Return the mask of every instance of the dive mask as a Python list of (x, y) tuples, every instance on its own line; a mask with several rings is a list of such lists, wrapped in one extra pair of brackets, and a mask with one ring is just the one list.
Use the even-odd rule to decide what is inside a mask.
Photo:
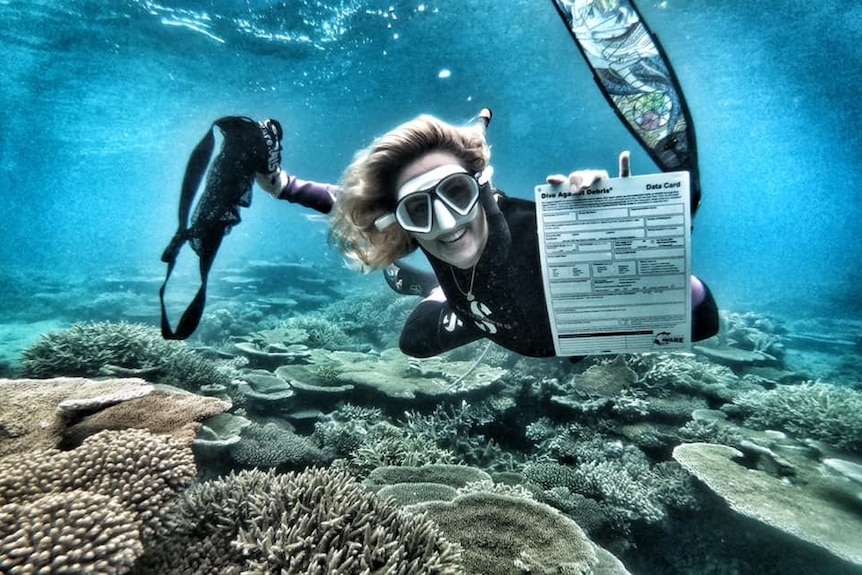
[(398, 199), (394, 213), (382, 216), (375, 221), (376, 228), (382, 231), (396, 222), (407, 232), (422, 235), (424, 239), (434, 239), (438, 236), (473, 220), (478, 213), (477, 207), (481, 186), (479, 177), (473, 175), (460, 165), (452, 164), (438, 167), (410, 180), (398, 189)]

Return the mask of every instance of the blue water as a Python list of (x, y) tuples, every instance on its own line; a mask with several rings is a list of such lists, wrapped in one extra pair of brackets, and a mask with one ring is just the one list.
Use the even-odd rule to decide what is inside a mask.
[[(62, 316), (62, 321), (128, 317), (127, 299), (99, 292), (144, 285), (154, 322), (159, 315), (156, 289), (165, 271), (159, 255), (175, 231), (179, 190), (189, 153), (217, 117), (228, 115), (278, 118), (285, 129), (283, 168), (303, 178), (336, 182), (356, 151), (389, 128), (420, 113), (431, 113), (453, 122), (468, 121), (484, 105), (496, 112), (490, 130), (496, 184), (511, 195), (528, 198), (547, 175), (591, 166), (615, 170), (619, 151), (631, 148), (635, 174), (657, 170), (607, 105), (549, 0), (281, 0), (178, 0), (161, 3), (139, 0), (0, 0), (0, 325), (25, 317), (36, 332), (56, 328), (58, 292), (83, 293), (77, 313), (101, 306), (103, 314)], [(862, 194), (860, 173), (862, 110), (862, 3), (837, 1), (760, 3), (699, 0), (640, 1), (637, 6), (663, 43), (681, 83), (696, 125), (703, 197), (693, 236), (695, 273), (709, 283), (722, 309), (737, 312), (755, 311), (788, 319), (819, 318), (862, 325)], [(342, 283), (361, 281), (327, 242), (326, 221), (256, 190), (253, 203), (223, 244), (215, 268), (240, 270), (249, 261), (316, 263)], [(0, 368), (36, 337), (35, 331), (13, 345), (0, 330)], [(291, 296), (290, 281), (266, 294)], [(839, 340), (855, 340), (845, 324)], [(859, 383), (858, 370), (841, 383)], [(379, 277), (362, 279), (386, 289)]]
[[(441, 2), (356, 0), (268, 2), (255, 1), (111, 2), (0, 1), (3, 82), (0, 88), (0, 226), (0, 265), (63, 273), (98, 274), (106, 267), (126, 266), (154, 274), (163, 273), (159, 255), (175, 227), (175, 206), (186, 157), (215, 117), (238, 114), (279, 118), (286, 127), (284, 168), (308, 179), (336, 181), (354, 152), (383, 131), (422, 111), (453, 121), (466, 120), (484, 105), (496, 112), (491, 132), (497, 184), (511, 195), (527, 197), (546, 174), (584, 167), (614, 167), (619, 149), (633, 148), (635, 172), (656, 170), (604, 102), (549, 1), (529, 0)], [(803, 312), (859, 314), (860, 190), (857, 164), (862, 152), (858, 87), (862, 82), (862, 5), (842, 2), (785, 2), (772, 7), (682, 0), (639, 4), (667, 49), (690, 105), (697, 129), (704, 195), (694, 234), (695, 271), (709, 282), (724, 308), (781, 311), (790, 306)], [(325, 223), (309, 221), (301, 210), (260, 194), (222, 249), (218, 263), (278, 257), (338, 258), (326, 243)]]

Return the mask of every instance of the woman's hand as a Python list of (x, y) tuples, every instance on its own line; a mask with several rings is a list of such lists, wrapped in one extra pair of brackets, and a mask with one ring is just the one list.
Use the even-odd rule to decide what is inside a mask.
[[(571, 193), (576, 194), (581, 194), (598, 181), (602, 179), (608, 179), (610, 174), (605, 170), (578, 170), (571, 173), (567, 176), (560, 174), (549, 175), (546, 180), (549, 184), (557, 186), (569, 183)], [(619, 157), (619, 177), (628, 177), (631, 175), (630, 162), (630, 155), (629, 151), (622, 151)]]

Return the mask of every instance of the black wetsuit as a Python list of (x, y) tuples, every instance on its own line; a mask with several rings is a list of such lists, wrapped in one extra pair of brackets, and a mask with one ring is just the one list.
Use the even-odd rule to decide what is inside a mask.
[[(271, 128), (245, 117), (226, 117), (216, 120), (193, 151), (189, 159), (182, 185), (178, 216), (178, 229), (160, 258), (168, 265), (165, 281), (160, 290), (162, 336), (168, 339), (185, 339), (193, 333), (198, 325), (204, 310), (208, 275), (224, 236), (241, 220), (240, 208), (250, 206), (253, 182), (257, 173), (269, 173), (279, 168), (281, 147), (278, 133), (272, 132)], [(199, 257), (201, 284), (195, 297), (183, 313), (175, 331), (170, 325), (164, 299), (166, 288), (181, 248), (187, 241)], [(189, 219), (190, 212), (204, 173), (207, 183)], [(213, 159), (216, 141), (214, 127), (218, 127), (223, 136), (222, 147)]]
[[(424, 300), (410, 315), (401, 333), (400, 347), (405, 354), (417, 357), (432, 356), (484, 337), (518, 354), (536, 357), (554, 357), (555, 350), (547, 312), (541, 269), (535, 208), (535, 202), (500, 196), (497, 203), (499, 211), (488, 216), (489, 237), (483, 254), (473, 270), (458, 269), (426, 253), (447, 301)], [(693, 340), (700, 340), (714, 335), (718, 329), (718, 310), (714, 299), (706, 287), (706, 299), (693, 310)]]

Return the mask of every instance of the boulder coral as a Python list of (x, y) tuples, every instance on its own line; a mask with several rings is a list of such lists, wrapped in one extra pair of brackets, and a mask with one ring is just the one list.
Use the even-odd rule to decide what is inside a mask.
[(143, 550), (134, 514), (112, 497), (74, 489), (73, 491), (44, 495), (27, 504), (10, 503), (0, 507), (0, 570), (4, 573), (82, 573), (105, 574), (126, 573)]
[(0, 569), (5, 573), (63, 572), (105, 574), (125, 573), (149, 542), (171, 530), (173, 511), (182, 493), (194, 480), (196, 469), (189, 445), (171, 437), (155, 435), (145, 430), (102, 431), (86, 440), (74, 450), (43, 449), (9, 455), (0, 459)]

